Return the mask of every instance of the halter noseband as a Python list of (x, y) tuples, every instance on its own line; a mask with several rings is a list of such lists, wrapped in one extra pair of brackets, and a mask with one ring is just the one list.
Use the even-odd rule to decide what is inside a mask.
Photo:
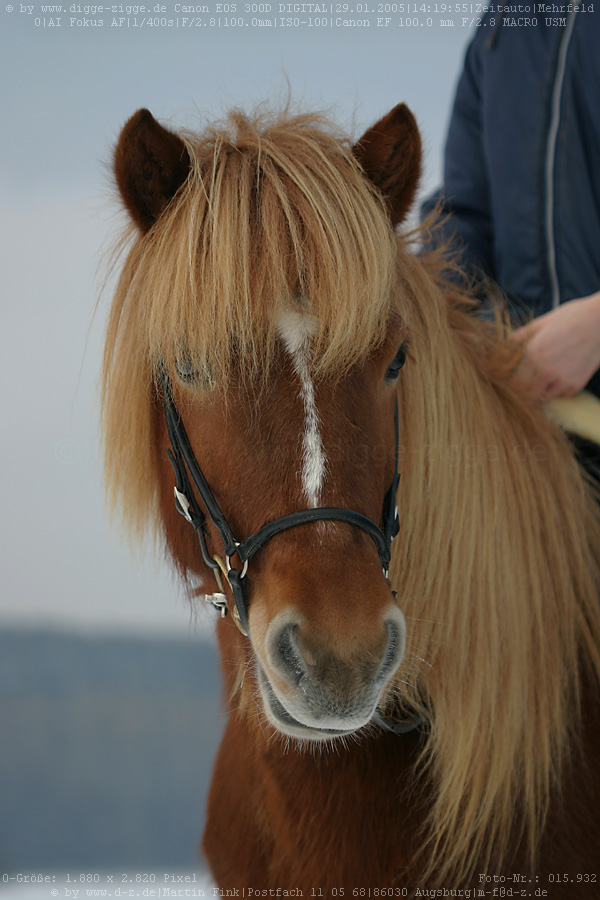
[[(227, 602), (220, 575), (224, 574), (232, 590), (235, 606), (232, 615), (243, 634), (248, 635), (248, 604), (246, 590), (246, 577), (249, 561), (274, 536), (295, 526), (318, 521), (341, 521), (355, 526), (366, 532), (375, 543), (384, 573), (388, 577), (392, 541), (399, 531), (399, 518), (395, 498), (400, 477), (398, 473), (399, 439), (398, 407), (396, 398), (395, 421), (395, 464), (392, 482), (384, 498), (381, 528), (363, 514), (345, 508), (323, 507), (302, 510), (285, 515), (270, 522), (242, 541), (237, 541), (225, 516), (220, 508), (196, 459), (180, 415), (172, 397), (167, 374), (161, 364), (158, 371), (162, 391), (166, 423), (171, 447), (167, 452), (175, 473), (176, 485), (174, 489), (176, 508), (192, 525), (197, 532), (204, 561), (215, 573), (221, 592), (209, 596), (212, 603), (225, 615), (227, 611)], [(188, 477), (188, 472), (211, 520), (219, 533), (224, 547), (225, 562), (218, 556), (211, 556), (207, 546), (206, 517), (198, 505)], [(242, 569), (232, 568), (231, 559), (237, 554), (242, 564)]]

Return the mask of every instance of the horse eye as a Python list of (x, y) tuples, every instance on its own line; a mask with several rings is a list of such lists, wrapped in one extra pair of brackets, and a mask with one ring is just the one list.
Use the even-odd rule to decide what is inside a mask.
[(199, 374), (198, 370), (189, 359), (184, 359), (176, 362), (174, 367), (176, 374), (182, 381), (190, 383), (198, 380)]
[(406, 360), (406, 353), (409, 348), (408, 344), (403, 343), (398, 350), (393, 361), (386, 372), (386, 380), (392, 381), (397, 379), (400, 371)]
[(205, 384), (208, 388), (213, 386), (213, 380), (210, 371), (206, 365), (200, 369), (191, 359), (183, 359), (177, 361), (174, 366), (175, 372), (178, 378), (186, 384), (195, 385)]

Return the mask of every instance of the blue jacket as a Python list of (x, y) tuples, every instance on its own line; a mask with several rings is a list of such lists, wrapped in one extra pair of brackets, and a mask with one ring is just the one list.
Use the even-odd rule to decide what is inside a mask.
[[(506, 12), (499, 14), (494, 0), (468, 49), (463, 72), (458, 85), (445, 151), (444, 209), (454, 215), (450, 225), (464, 245), (464, 263), (492, 275), (515, 304), (539, 315), (562, 302), (600, 291), (600, 12), (589, 11), (590, 3), (563, 6), (564, 12), (530, 12), (542, 6), (537, 0), (523, 0), (528, 12), (514, 12), (511, 0), (504, 2)], [(441, 192), (424, 205), (427, 212)]]

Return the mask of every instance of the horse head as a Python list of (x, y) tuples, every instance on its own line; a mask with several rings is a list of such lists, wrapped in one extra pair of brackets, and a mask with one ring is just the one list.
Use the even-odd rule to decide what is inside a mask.
[[(172, 414), (171, 434), (154, 403), (146, 439), (152, 442), (155, 462), (145, 489), (156, 494), (170, 552), (180, 569), (207, 595), (223, 594), (247, 637), (235, 631), (231, 617), (222, 624), (222, 641), (242, 659), (247, 682), (255, 678), (267, 720), (285, 735), (319, 740), (353, 732), (370, 722), (405, 652), (405, 621), (387, 577), (393, 523), (383, 507), (395, 507), (397, 440), (396, 387), (409, 348), (406, 326), (393, 307), (394, 227), (404, 219), (413, 199), (420, 173), (420, 139), (413, 115), (400, 104), (352, 146), (345, 146), (308, 116), (276, 122), (262, 131), (238, 114), (236, 139), (215, 132), (199, 143), (165, 129), (142, 109), (124, 127), (115, 152), (115, 174), (121, 197), (137, 230), (135, 270), (125, 275), (124, 294), (141, 293), (137, 317), (146, 350), (137, 353), (140, 367), (155, 377), (144, 389), (162, 393)], [(174, 508), (173, 473), (164, 450), (178, 458), (172, 431), (183, 425), (186, 442), (235, 543), (230, 547), (182, 457), (176, 475), (187, 479), (187, 497), (179, 490), (178, 512), (187, 501), (194, 505), (201, 542)], [(238, 559), (235, 545), (300, 511), (300, 520), (270, 536), (250, 559)], [(244, 579), (242, 603), (231, 597), (231, 574)]]

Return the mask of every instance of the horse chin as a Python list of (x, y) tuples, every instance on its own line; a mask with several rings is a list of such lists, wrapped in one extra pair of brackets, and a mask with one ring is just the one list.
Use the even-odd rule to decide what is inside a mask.
[(369, 723), (375, 710), (375, 706), (371, 713), (364, 717), (349, 718), (349, 728), (331, 728), (320, 725), (317, 719), (311, 724), (299, 721), (286, 707), (277, 695), (267, 676), (259, 665), (258, 670), (258, 682), (266, 716), (271, 724), (284, 735), (302, 741), (324, 742), (346, 737), (355, 733)]

